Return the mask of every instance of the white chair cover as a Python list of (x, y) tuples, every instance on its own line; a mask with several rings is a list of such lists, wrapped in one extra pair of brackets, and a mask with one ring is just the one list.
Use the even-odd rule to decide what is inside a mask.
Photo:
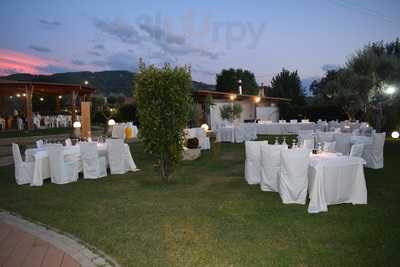
[(336, 151), (336, 141), (332, 142), (324, 142), (323, 147), (323, 151), (326, 152), (331, 153), (335, 153)]
[(335, 133), (334, 138), (335, 136), (336, 146), (336, 152), (342, 153), (344, 155), (349, 155), (351, 146), (351, 140), (352, 134), (350, 133)]
[(309, 155), (309, 150), (292, 150), (281, 150), (281, 167), (279, 183), (279, 191), (283, 204), (305, 204), (307, 193), (308, 181)]
[(63, 146), (60, 144), (51, 144), (46, 146), (48, 154), (50, 169), (50, 174), (52, 183), (59, 184), (64, 184), (77, 181), (78, 179), (79, 165), (80, 165), (78, 160), (64, 160)]
[(314, 139), (306, 139), (304, 140), (303, 141), (303, 148), (309, 150), (313, 150), (314, 148)]
[(72, 146), (72, 140), (69, 138), (68, 137), (65, 141), (65, 145), (68, 146)]
[(36, 143), (37, 148), (39, 148), (43, 147), (44, 143), (43, 140), (39, 139), (41, 140), (37, 140)]
[(83, 142), (79, 143), (81, 158), (83, 169), (84, 179), (94, 179), (107, 176), (106, 157), (99, 157), (97, 149), (97, 144), (93, 142)]
[(313, 130), (299, 130), (298, 132), (298, 136), (299, 140), (303, 141), (307, 139), (314, 139), (313, 134)]
[(350, 157), (359, 157), (361, 158), (363, 154), (364, 146), (363, 144), (355, 144), (353, 145), (352, 145), (350, 153)]
[(12, 146), (13, 157), (14, 159), (15, 175), (16, 183), (19, 185), (25, 184), (32, 183), (33, 179), (34, 167), (34, 162), (23, 162), (22, 158), (18, 144), (13, 143)]
[(384, 161), (383, 152), (386, 133), (376, 133), (375, 135), (374, 133), (372, 140), (372, 144), (368, 145), (367, 144), (364, 148), (363, 157), (366, 162), (367, 162), (366, 167), (374, 169), (380, 169), (384, 167)]
[(318, 132), (317, 135), (317, 139), (319, 143), (329, 142), (333, 142), (334, 140), (334, 132)]
[(137, 169), (130, 152), (129, 147), (125, 147), (125, 145), (122, 139), (106, 139), (107, 148), (107, 152), (111, 174), (123, 174), (129, 171), (137, 171)]
[(245, 144), (245, 153), (246, 157), (245, 164), (245, 178), (248, 184), (259, 184), (261, 179), (261, 146), (264, 144), (268, 144), (268, 141), (246, 141)]
[(261, 174), (260, 187), (262, 191), (269, 191), (278, 192), (279, 188), (279, 177), (281, 165), (281, 151), (285, 149), (289, 149), (287, 145), (273, 145), (263, 144), (261, 147)]

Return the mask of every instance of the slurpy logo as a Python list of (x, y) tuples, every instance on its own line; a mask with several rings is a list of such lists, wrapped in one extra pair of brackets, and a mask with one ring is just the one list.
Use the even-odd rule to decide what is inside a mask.
[(142, 15), (137, 18), (136, 23), (143, 28), (145, 24), (148, 27), (152, 27), (151, 37), (161, 42), (174, 42), (179, 45), (189, 40), (196, 41), (196, 40), (213, 42), (222, 45), (226, 49), (230, 49), (237, 45), (243, 46), (248, 49), (254, 49), (259, 45), (261, 38), (265, 31), (266, 27), (266, 21), (257, 22), (236, 20), (234, 21), (225, 21), (214, 19), (210, 16), (195, 16), (193, 11), (189, 11), (180, 17), (163, 16), (160, 12), (152, 16), (146, 15)]

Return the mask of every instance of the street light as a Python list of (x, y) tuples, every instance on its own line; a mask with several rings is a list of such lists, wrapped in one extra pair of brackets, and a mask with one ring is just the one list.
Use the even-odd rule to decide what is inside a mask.
[(390, 95), (394, 94), (397, 90), (398, 89), (394, 86), (388, 86), (384, 92), (386, 94)]

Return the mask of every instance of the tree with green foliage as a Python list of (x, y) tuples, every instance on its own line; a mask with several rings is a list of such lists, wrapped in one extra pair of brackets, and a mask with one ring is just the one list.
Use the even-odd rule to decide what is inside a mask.
[[(329, 72), (320, 81), (313, 82), (311, 89), (316, 97), (335, 104), (343, 108), (351, 120), (357, 117), (363, 119), (369, 118), (373, 123), (375, 128), (379, 131), (383, 128), (389, 129), (395, 125), (400, 124), (400, 119), (396, 121), (390, 111), (395, 110), (394, 105), (397, 101), (397, 97), (392, 95), (386, 95), (385, 91), (388, 87), (393, 86), (398, 87), (400, 83), (400, 42), (398, 38), (395, 41), (387, 43), (379, 42), (369, 44), (362, 49), (358, 51), (349, 59), (344, 68), (337, 71), (335, 73)], [(385, 110), (387, 116), (382, 116)]]
[(242, 93), (250, 95), (257, 95), (259, 90), (258, 85), (256, 81), (254, 73), (250, 72), (249, 70), (237, 69), (230, 68), (229, 70), (224, 69), (221, 73), (216, 75), (216, 90), (218, 91), (227, 92), (238, 93), (238, 81), (241, 80), (242, 82)]
[(177, 164), (182, 156), (184, 136), (183, 131), (187, 124), (192, 101), (191, 93), (192, 83), (190, 69), (186, 67), (176, 67), (174, 68), (167, 64), (160, 68), (153, 65), (146, 67), (141, 61), (139, 73), (135, 77), (135, 90), (134, 95), (138, 110), (138, 116), (140, 124), (140, 129), (139, 134), (144, 143), (146, 151), (150, 153), (156, 157), (159, 163), (161, 177), (164, 181), (168, 181)]
[(283, 68), (282, 71), (272, 78), (271, 83), (271, 87), (268, 92), (268, 96), (275, 97), (287, 98), (291, 99), (293, 104), (300, 105), (304, 105), (305, 101), (304, 92), (302, 87), (300, 78), (297, 71), (292, 72)]

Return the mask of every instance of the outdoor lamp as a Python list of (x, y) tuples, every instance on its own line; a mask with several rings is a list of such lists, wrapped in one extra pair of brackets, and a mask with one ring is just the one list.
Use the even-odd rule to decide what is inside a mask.
[(400, 137), (400, 133), (398, 131), (394, 131), (391, 133), (391, 137), (394, 139), (398, 139)]
[(201, 127), (204, 131), (208, 131), (209, 130), (209, 126), (206, 124), (202, 124)]
[(110, 119), (108, 122), (108, 126), (114, 126), (116, 123), (114, 119)]
[(19, 98), (21, 95), (20, 94), (16, 94), (17, 97)]
[(395, 93), (396, 91), (396, 87), (392, 86), (391, 86), (387, 87), (387, 88), (384, 92), (387, 94), (391, 95)]
[(235, 94), (231, 94), (229, 97), (231, 101), (232, 99), (232, 101), (236, 99), (236, 95)]
[(76, 120), (73, 124), (73, 127), (76, 128), (81, 128), (81, 122), (77, 121)]
[(80, 134), (81, 122), (77, 121), (76, 120), (73, 124), (74, 132), (74, 137), (78, 139), (79, 137), (80, 139)]
[(258, 96), (256, 97), (255, 97), (254, 101), (256, 102), (254, 103), (259, 103), (261, 99), (262, 98)]

